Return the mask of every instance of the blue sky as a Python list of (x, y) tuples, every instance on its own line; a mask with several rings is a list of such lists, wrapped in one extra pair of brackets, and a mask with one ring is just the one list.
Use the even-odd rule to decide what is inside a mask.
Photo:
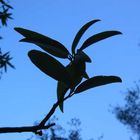
[[(119, 122), (111, 112), (111, 106), (114, 106), (118, 104), (123, 104), (123, 98), (126, 93), (125, 92), (127, 88), (134, 86), (134, 81), (138, 81), (140, 77), (139, 71), (140, 49), (139, 45), (140, 39), (140, 19), (139, 15), (140, 11), (140, 0), (135, 0), (131, 1), (125, 0), (108, 0), (104, 1), (100, 0), (73, 0), (69, 1), (63, 0), (46, 0), (42, 1), (26, 0), (17, 0), (11, 1), (11, 5), (14, 7), (13, 14), (14, 20), (10, 20), (7, 28), (2, 28), (0, 33), (4, 38), (1, 42), (0, 46), (3, 52), (10, 51), (12, 56), (14, 57), (12, 61), (16, 68), (15, 70), (9, 68), (7, 73), (3, 75), (2, 79), (0, 81), (0, 108), (1, 112), (0, 119), (0, 127), (9, 126), (17, 126), (32, 125), (34, 122), (42, 119), (56, 100), (56, 81), (55, 81), (37, 69), (30, 61), (27, 55), (28, 51), (32, 49), (40, 49), (36, 46), (31, 44), (17, 42), (23, 37), (12, 29), (15, 27), (22, 27), (42, 33), (61, 42), (70, 50), (72, 41), (76, 33), (83, 24), (93, 19), (101, 19), (101, 21), (92, 26), (84, 35), (79, 45), (82, 44), (85, 39), (94, 34), (102, 31), (111, 30), (120, 30), (124, 35), (115, 36), (95, 44), (86, 49), (85, 52), (92, 58), (93, 63), (87, 65), (87, 70), (90, 76), (97, 75), (114, 75), (119, 76), (123, 79), (123, 84), (112, 84), (96, 88), (75, 96), (65, 103), (64, 113), (62, 113), (57, 109), (55, 114), (59, 119), (61, 124), (65, 127), (65, 123), (75, 116), (80, 119), (82, 123), (82, 135), (84, 140), (86, 140), (93, 137), (96, 138), (102, 134), (104, 134), (104, 140), (108, 140), (115, 139), (113, 140), (123, 139), (128, 140), (131, 134), (129, 130)], [(0, 134), (0, 140), (18, 139), (23, 140), (30, 137), (31, 133), (24, 133), (20, 134)], [(68, 64), (68, 61), (58, 59), (64, 64)]]

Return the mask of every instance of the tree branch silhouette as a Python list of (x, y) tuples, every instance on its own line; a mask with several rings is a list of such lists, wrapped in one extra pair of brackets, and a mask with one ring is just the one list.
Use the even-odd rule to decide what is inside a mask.
[(31, 126), (19, 127), (4, 127), (0, 128), (0, 133), (13, 133), (20, 132), (18, 133), (25, 132), (32, 132), (36, 134), (38, 133), (38, 130), (47, 129), (48, 129), (56, 124), (54, 123), (50, 124), (49, 124), (45, 126), (40, 127), (39, 125), (35, 126)]
[[(89, 89), (104, 85), (118, 82), (122, 82), (121, 78), (117, 76), (107, 76), (101, 75), (97, 76), (89, 77), (86, 71), (86, 65), (87, 63), (91, 63), (91, 59), (90, 58), (84, 51), (86, 48), (97, 42), (113, 36), (122, 34), (121, 32), (112, 30), (99, 33), (88, 38), (79, 49), (76, 48), (79, 41), (84, 33), (91, 25), (95, 23), (100, 20), (96, 19), (98, 20), (92, 20), (87, 23), (83, 26), (80, 29), (76, 35), (72, 44), (71, 51), (70, 53), (67, 48), (61, 43), (60, 42), (49, 37), (33, 31), (26, 29), (18, 27), (13, 28), (18, 32), (25, 37), (19, 41), (21, 42), (25, 42), (32, 43), (38, 46), (45, 51), (46, 52), (44, 52), (37, 50), (31, 50), (28, 52), (28, 56), (33, 64), (38, 68), (44, 73), (52, 78), (57, 81), (57, 99), (56, 103), (54, 103), (52, 107), (45, 117), (40, 122), (40, 123), (34, 126), (16, 127), (6, 127), (0, 128), (0, 133), (6, 133), (27, 132), (32, 132), (39, 135), (42, 135), (42, 129), (47, 129), (55, 125), (55, 123), (50, 124), (48, 120), (49, 120), (56, 110), (58, 106), (63, 113), (63, 105), (66, 100), (76, 94), (82, 93), (83, 92)], [(53, 57), (53, 56), (58, 57), (63, 59), (67, 59), (70, 61), (68, 65), (64, 66), (63, 64)], [(11, 59), (7, 53), (1, 56), (7, 56), (9, 61), (9, 59)], [(12, 65), (6, 61), (11, 67)], [(70, 91), (68, 95), (67, 91)]]
[(67, 96), (62, 100), (58, 101), (54, 104), (49, 112), (44, 119), (40, 122), (39, 126), (41, 127), (45, 125), (45, 124), (54, 113), (56, 109), (59, 105), (62, 101), (63, 102), (75, 94), (70, 94)]
[(45, 125), (46, 123), (54, 113), (56, 109), (59, 105), (62, 101), (63, 102), (69, 98), (73, 95), (75, 94), (70, 95), (72, 94), (70, 94), (67, 96), (62, 100), (58, 101), (55, 103), (54, 104), (48, 113), (42, 120), (38, 125), (32, 126), (16, 127), (0, 127), (0, 134), (3, 133), (17, 133), (28, 132), (32, 132), (36, 134), (40, 135), (42, 134), (41, 130), (46, 129), (48, 129), (55, 125), (55, 123), (50, 123), (52, 124)]

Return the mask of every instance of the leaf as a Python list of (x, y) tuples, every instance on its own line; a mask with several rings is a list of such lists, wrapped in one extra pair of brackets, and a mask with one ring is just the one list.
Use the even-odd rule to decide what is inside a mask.
[(14, 69), (15, 69), (15, 66), (13, 65), (9, 62), (7, 62), (8, 65)]
[[(76, 63), (76, 66), (74, 62), (72, 62), (66, 66), (66, 68), (72, 78), (72, 83), (71, 90), (72, 92), (75, 88), (81, 81), (83, 77), (82, 76), (85, 70), (85, 63), (81, 64), (81, 63), (77, 65)], [(63, 101), (66, 93), (70, 87), (64, 83), (62, 82), (58, 82), (57, 87), (57, 100), (62, 102), (59, 104), (60, 111), (61, 109), (62, 113), (63, 111), (64, 102)]]
[(9, 8), (13, 9), (13, 7), (7, 4), (4, 0), (0, 0), (0, 3), (4, 4), (3, 5), (8, 7)]
[(81, 64), (78, 63), (74, 64), (76, 63), (72, 62), (70, 64), (66, 66), (66, 68), (72, 78), (72, 84), (71, 89), (73, 89), (81, 82), (83, 73), (85, 72), (85, 63), (79, 63)]
[(70, 54), (68, 50), (66, 49), (64, 45), (57, 41), (41, 34), (33, 31), (22, 28), (17, 27), (15, 28), (14, 29), (25, 37), (26, 38), (24, 38), (19, 41), (24, 42), (32, 43), (36, 45), (37, 45), (45, 51), (57, 57), (64, 58), (68, 58), (69, 53)]
[(83, 75), (83, 76), (85, 79), (89, 79), (89, 77), (86, 71)]
[(35, 41), (30, 39), (29, 41), (27, 38), (26, 38), (19, 41), (24, 42), (32, 43), (38, 46), (47, 52), (48, 52), (53, 55), (60, 58), (68, 58), (69, 54), (68, 53), (61, 50), (57, 47), (52, 46), (48, 45), (45, 44), (47, 43), (42, 41), (38, 40), (40, 41), (35, 40)]
[(60, 109), (63, 113), (63, 107), (64, 101), (63, 103), (64, 97), (69, 88), (69, 86), (65, 84), (64, 83), (59, 81), (57, 84), (57, 100), (60, 101), (59, 106)]
[(116, 76), (96, 76), (94, 77), (93, 77), (85, 81), (79, 85), (76, 89), (74, 93), (76, 94), (87, 90), (91, 88), (92, 88), (103, 85), (117, 82), (122, 82), (121, 78)]
[(89, 27), (95, 23), (101, 20), (97, 19), (95, 20), (93, 20), (87, 23), (83, 26), (81, 28), (76, 35), (73, 41), (72, 46), (72, 53), (75, 54), (75, 51), (76, 47), (82, 36)]
[(84, 61), (79, 61), (81, 60), (77, 61), (78, 60), (72, 62), (72, 66), (74, 70), (73, 78), (74, 77), (83, 77), (84, 74), (86, 69), (86, 65)]
[(79, 58), (80, 59), (85, 62), (87, 62), (91, 63), (92, 62), (90, 58), (87, 54), (82, 51), (80, 51), (78, 50), (76, 55), (75, 54), (75, 58), (77, 55)]
[(71, 85), (72, 81), (70, 76), (65, 67), (58, 61), (49, 55), (43, 52), (35, 50), (30, 50), (32, 51), (29, 51), (28, 55), (34, 65), (35, 65), (43, 72), (56, 80), (66, 83), (67, 85)]
[(106, 32), (102, 32), (94, 35), (88, 38), (83, 44), (79, 50), (82, 51), (83, 50), (94, 43), (95, 43), (102, 40), (113, 36), (116, 35), (123, 34), (121, 32), (117, 31), (104, 31)]

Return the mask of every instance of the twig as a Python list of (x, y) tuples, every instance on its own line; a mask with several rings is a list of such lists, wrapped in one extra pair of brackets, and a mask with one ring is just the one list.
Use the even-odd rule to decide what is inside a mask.
[(21, 127), (4, 127), (0, 128), (0, 133), (14, 133), (19, 132), (17, 133), (26, 132), (30, 132), (37, 133), (38, 130), (47, 129), (48, 129), (56, 124), (54, 123), (50, 124), (49, 124), (45, 126), (40, 127), (39, 125), (35, 126), (31, 126)]
[(63, 100), (59, 101), (56, 102), (50, 110), (49, 112), (45, 117), (40, 123), (39, 126), (41, 127), (45, 125), (45, 124), (53, 114), (58, 106), (59, 106), (60, 103), (63, 102), (72, 96), (70, 93), (68, 96), (66, 96)]
[(34, 126), (18, 127), (1, 127), (0, 130), (0, 134), (3, 133), (15, 133), (28, 132), (32, 132), (36, 134), (40, 134), (38, 135), (42, 134), (40, 130), (44, 129), (48, 129), (56, 124), (54, 123), (52, 123), (45, 126), (45, 124), (53, 114), (58, 106), (59, 106), (60, 103), (66, 100), (72, 96), (70, 93), (69, 95), (64, 98), (63, 100), (59, 101), (56, 102), (52, 107), (49, 112), (45, 117), (38, 125)]

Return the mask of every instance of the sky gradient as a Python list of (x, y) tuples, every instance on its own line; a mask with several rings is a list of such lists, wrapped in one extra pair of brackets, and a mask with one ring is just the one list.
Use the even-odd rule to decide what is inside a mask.
[[(135, 0), (131, 1), (125, 0), (108, 0), (104, 1), (100, 0), (73, 0), (69, 1), (61, 0), (45, 0), (41, 1), (27, 0), (16, 0), (9, 3), (14, 7), (13, 14), (14, 20), (9, 20), (7, 28), (1, 28), (1, 34), (4, 39), (0, 41), (0, 46), (3, 52), (10, 51), (13, 58), (12, 62), (15, 66), (16, 70), (9, 68), (7, 73), (3, 75), (0, 81), (0, 107), (1, 111), (0, 120), (0, 127), (13, 126), (19, 126), (32, 125), (34, 122), (42, 119), (56, 100), (56, 81), (55, 81), (43, 73), (32, 64), (27, 55), (28, 51), (32, 49), (36, 49), (40, 50), (40, 48), (32, 44), (17, 42), (23, 37), (13, 30), (14, 27), (22, 27), (41, 33), (59, 41), (63, 44), (70, 50), (73, 39), (75, 35), (82, 25), (93, 19), (100, 19), (102, 20), (89, 28), (80, 41), (79, 46), (90, 36), (96, 33), (108, 30), (116, 30), (121, 31), (124, 35), (119, 35), (102, 41), (88, 47), (85, 51), (92, 59), (93, 62), (87, 65), (87, 71), (90, 77), (97, 75), (113, 75), (120, 76), (124, 83), (111, 84), (93, 89), (75, 96), (66, 102), (64, 108), (64, 113), (61, 113), (59, 109), (56, 110), (55, 114), (59, 119), (61, 124), (65, 127), (65, 123), (75, 116), (80, 119), (82, 123), (82, 135), (84, 140), (88, 140), (90, 138), (96, 138), (103, 134), (104, 136), (104, 140), (116, 140), (121, 139), (128, 140), (131, 133), (128, 129), (119, 122), (111, 112), (113, 106), (119, 104), (123, 104), (123, 98), (126, 93), (126, 89), (134, 86), (134, 82), (139, 80), (140, 76), (140, 69), (139, 65), (140, 55), (140, 49), (139, 45), (140, 41), (140, 0)], [(31, 136), (31, 133), (23, 133), (21, 134), (0, 134), (0, 140), (7, 140), (11, 139), (18, 140), (25, 140)], [(68, 61), (66, 61), (59, 59), (64, 65), (68, 64)]]

